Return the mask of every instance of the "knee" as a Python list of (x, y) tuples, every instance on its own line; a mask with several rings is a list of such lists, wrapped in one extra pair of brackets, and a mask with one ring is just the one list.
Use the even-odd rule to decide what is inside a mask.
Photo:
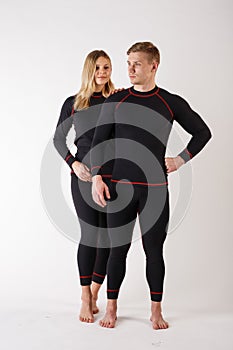
[(129, 247), (131, 246), (128, 245), (124, 246), (111, 248), (110, 258), (113, 259), (123, 260), (126, 259), (128, 251), (129, 251)]

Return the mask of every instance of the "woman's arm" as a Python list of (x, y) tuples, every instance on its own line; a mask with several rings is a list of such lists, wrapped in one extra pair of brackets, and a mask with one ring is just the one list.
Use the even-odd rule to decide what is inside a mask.
[(72, 165), (75, 160), (75, 158), (72, 154), (67, 146), (66, 139), (69, 132), (72, 126), (73, 122), (72, 111), (74, 99), (74, 95), (66, 99), (62, 107), (57, 125), (53, 139), (53, 142), (56, 149), (61, 156), (72, 169)]

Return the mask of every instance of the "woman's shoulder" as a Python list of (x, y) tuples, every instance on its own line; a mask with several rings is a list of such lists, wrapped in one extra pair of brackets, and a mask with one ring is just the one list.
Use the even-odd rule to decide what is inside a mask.
[(64, 106), (66, 103), (67, 107), (69, 105), (73, 106), (75, 99), (76, 95), (72, 95), (72, 96), (67, 97), (64, 102)]

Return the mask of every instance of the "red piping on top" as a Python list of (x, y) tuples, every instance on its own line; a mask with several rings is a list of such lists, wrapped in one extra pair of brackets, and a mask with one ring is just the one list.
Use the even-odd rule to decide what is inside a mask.
[(122, 100), (120, 100), (117, 104), (115, 109), (117, 109), (121, 103), (125, 101), (130, 95), (130, 92), (129, 94), (122, 98)]
[(159, 92), (159, 87), (158, 90), (157, 89), (156, 94), (162, 101), (166, 106), (170, 113), (173, 119), (174, 115), (174, 114), (167, 102), (160, 96), (158, 92)]
[(156, 95), (159, 89), (158, 87), (157, 89), (154, 93), (146, 95), (143, 95), (137, 94), (131, 91), (129, 87), (129, 90), (130, 94), (131, 94), (138, 97), (150, 97), (155, 95), (155, 93)]
[(69, 161), (67, 160), (73, 155), (68, 155), (65, 159), (65, 161)]
[(105, 174), (101, 174), (102, 177), (107, 177), (111, 178), (112, 176), (113, 175)]
[(91, 97), (96, 98), (102, 98), (103, 96), (102, 95), (98, 96), (91, 95)]
[(137, 184), (151, 186), (160, 186), (168, 184), (168, 182), (160, 183), (154, 183), (156, 184), (141, 182), (132, 182), (120, 180), (117, 180), (111, 179), (111, 182), (115, 182), (127, 184)]

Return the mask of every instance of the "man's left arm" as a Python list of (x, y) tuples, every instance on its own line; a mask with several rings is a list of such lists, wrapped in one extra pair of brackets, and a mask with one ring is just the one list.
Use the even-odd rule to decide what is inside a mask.
[[(174, 114), (174, 118), (183, 128), (187, 132), (192, 135), (191, 139), (187, 145), (178, 155), (174, 160), (176, 164), (176, 168), (179, 168), (182, 164), (186, 163), (195, 156), (201, 151), (212, 136), (210, 129), (198, 113), (195, 112), (184, 99), (179, 96), (174, 96), (174, 109), (173, 107)], [(166, 164), (168, 163), (171, 158), (167, 158)], [(168, 171), (170, 172), (174, 170)]]

